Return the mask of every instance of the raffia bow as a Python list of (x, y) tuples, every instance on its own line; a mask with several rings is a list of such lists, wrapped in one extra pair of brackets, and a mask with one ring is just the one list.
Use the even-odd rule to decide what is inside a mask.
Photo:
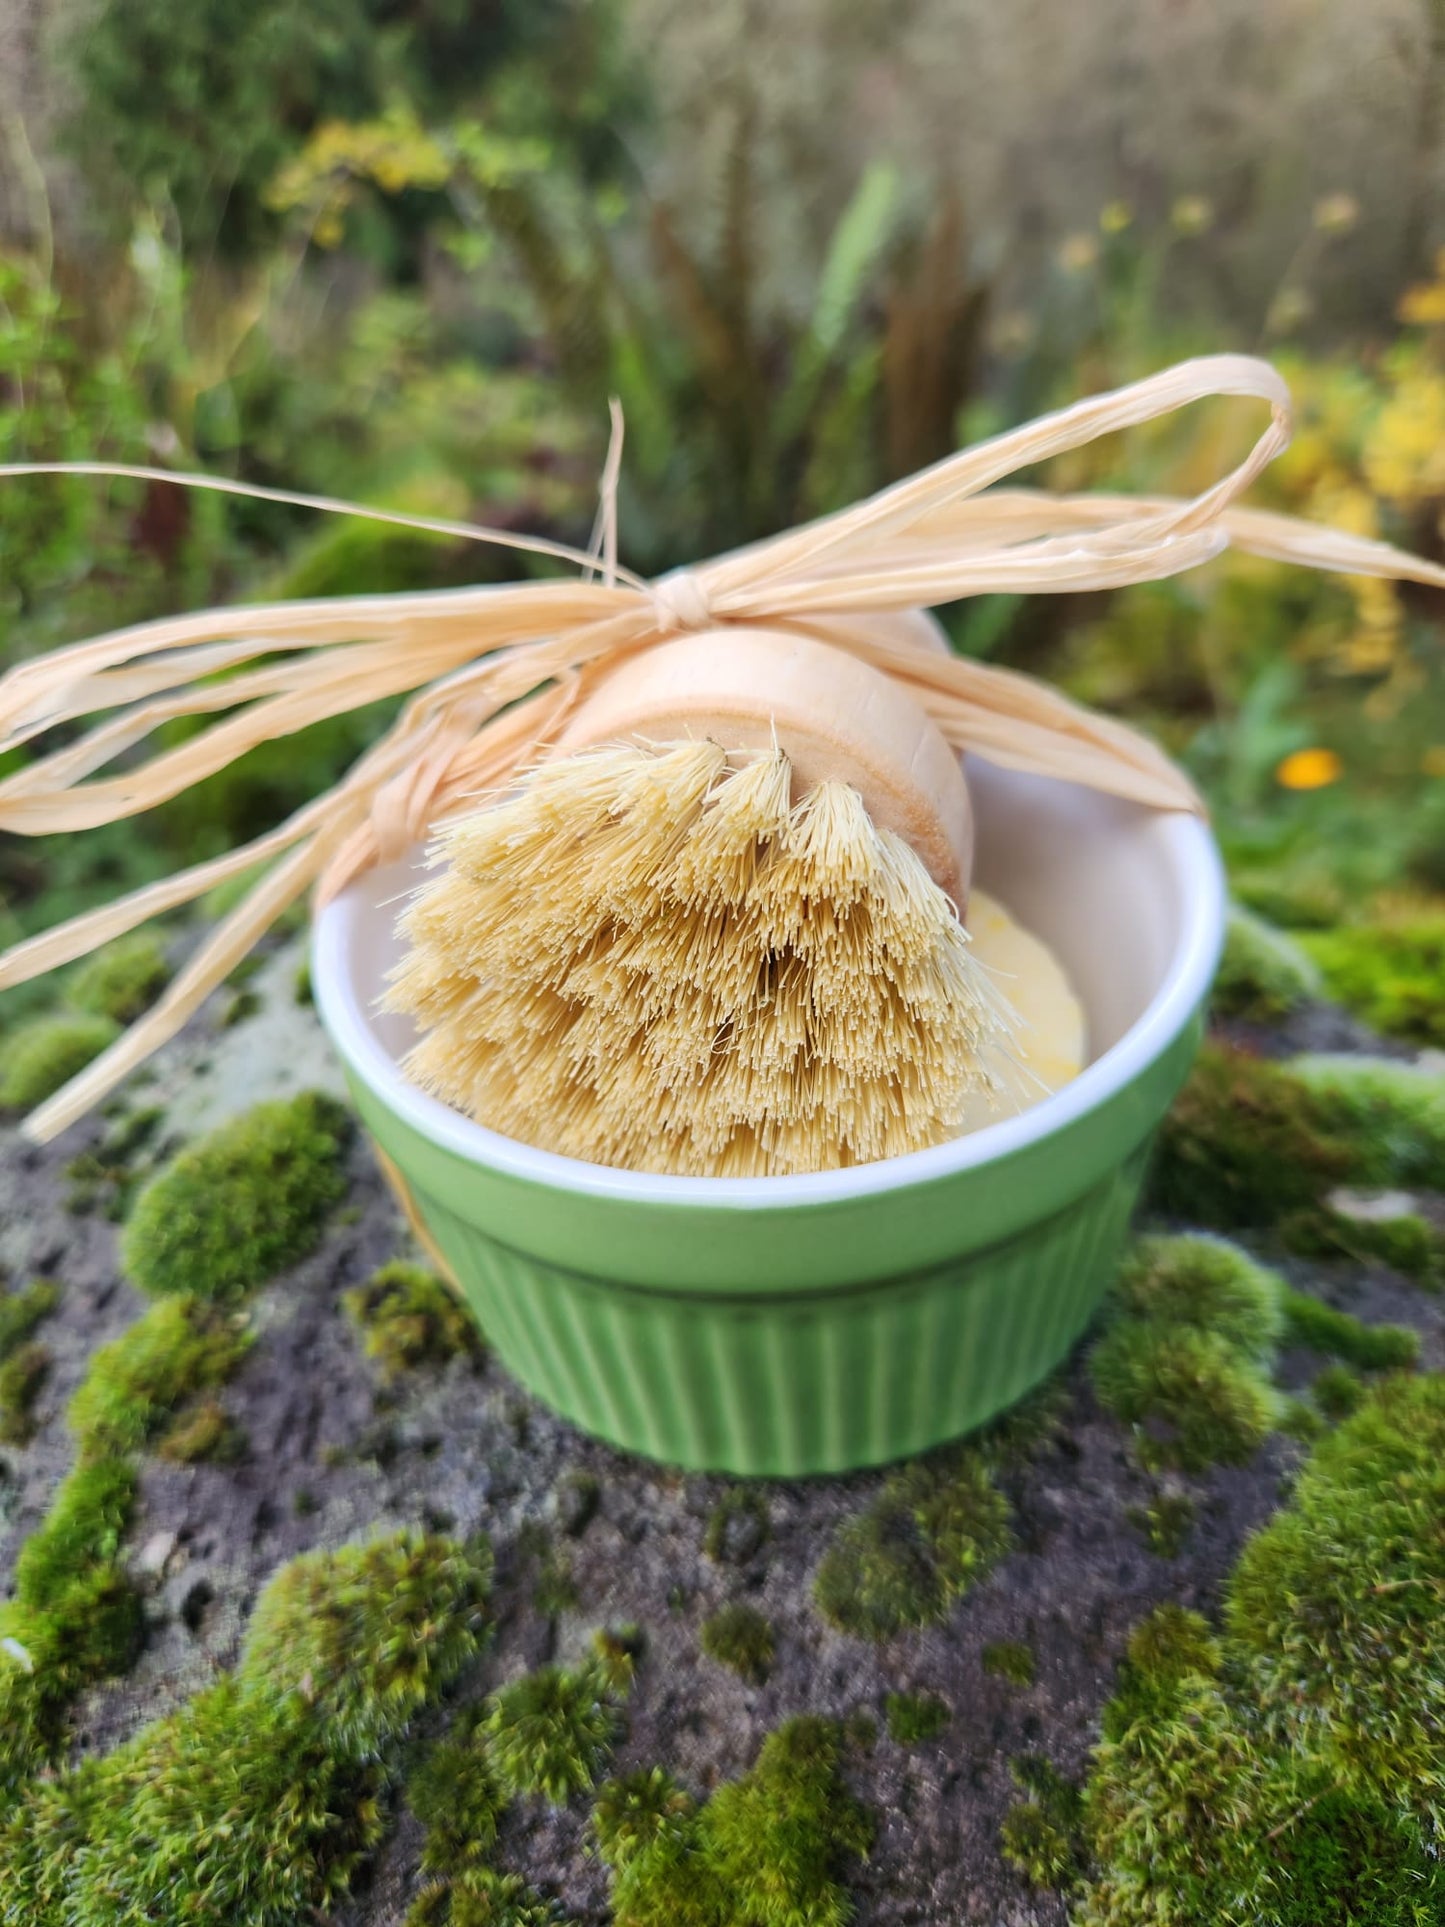
[[(517, 548), (567, 562), (578, 578), (444, 591), (293, 601), (172, 617), (118, 631), (19, 665), (0, 680), (0, 752), (90, 715), (107, 719), (0, 782), (0, 829), (35, 836), (91, 828), (162, 804), (255, 747), (380, 699), (419, 690), (389, 732), (335, 786), (265, 836), (15, 946), (0, 958), (0, 990), (49, 971), (263, 863), (266, 874), (193, 955), (158, 1004), (24, 1124), (37, 1141), (61, 1132), (177, 1031), (286, 908), (315, 884), (323, 903), (369, 866), (401, 854), (444, 818), (546, 755), (572, 710), (620, 660), (681, 632), (751, 623), (821, 635), (903, 682), (954, 746), (1004, 766), (1086, 785), (1163, 811), (1203, 809), (1187, 778), (1142, 736), (1024, 675), (902, 645), (848, 619), (990, 593), (1101, 590), (1168, 577), (1235, 547), (1271, 559), (1445, 587), (1445, 570), (1375, 541), (1238, 505), (1238, 498), (1291, 438), (1291, 396), (1279, 373), (1257, 358), (1227, 355), (1195, 359), (1119, 390), (1090, 398), (957, 454), (847, 509), (801, 528), (649, 583), (617, 564), (615, 501), (621, 434), (608, 451), (597, 550), (210, 478), (111, 464), (23, 464), (0, 468), (0, 475), (77, 472), (126, 475), (279, 500)], [(1042, 461), (1212, 396), (1267, 402), (1271, 419), (1245, 460), (1192, 500), (1062, 495), (993, 485)], [(107, 775), (99, 775), (171, 719), (215, 715), (203, 733)]]

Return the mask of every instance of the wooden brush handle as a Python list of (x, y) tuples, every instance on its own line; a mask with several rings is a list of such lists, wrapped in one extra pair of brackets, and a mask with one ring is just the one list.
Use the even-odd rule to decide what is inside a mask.
[(856, 787), (876, 825), (902, 836), (963, 912), (972, 869), (974, 819), (960, 761), (926, 713), (893, 680), (847, 653), (815, 640), (775, 630), (731, 627), (663, 644), (621, 663), (578, 711), (557, 744), (558, 754), (605, 742), (709, 738), (729, 751), (765, 751), (776, 741), (792, 762), (796, 798), (827, 779)]

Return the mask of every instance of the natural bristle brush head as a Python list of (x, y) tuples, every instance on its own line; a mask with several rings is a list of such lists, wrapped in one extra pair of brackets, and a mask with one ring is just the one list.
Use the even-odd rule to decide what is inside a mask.
[[(899, 830), (879, 824), (859, 788), (834, 774), (802, 782), (784, 721), (764, 711), (767, 742), (727, 718), (728, 740), (586, 742), (528, 774), (508, 796), (445, 827), (432, 850), (433, 876), (399, 921), (409, 953), (393, 974), (386, 1004), (414, 1017), (423, 1035), (405, 1064), (416, 1083), (492, 1128), (550, 1151), (602, 1164), (685, 1175), (738, 1176), (809, 1172), (886, 1158), (948, 1139), (1009, 1070), (1010, 1011), (972, 955), (954, 900)], [(836, 694), (808, 719), (828, 739)], [(619, 708), (602, 703), (593, 724), (610, 732)], [(916, 747), (899, 767), (904, 788), (916, 777)]]

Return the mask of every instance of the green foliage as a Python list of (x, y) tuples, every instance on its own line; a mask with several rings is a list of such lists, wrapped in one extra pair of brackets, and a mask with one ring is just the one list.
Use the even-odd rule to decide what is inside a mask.
[(1000, 1852), (1035, 1887), (1057, 1890), (1069, 1888), (1079, 1873), (1082, 1802), (1078, 1788), (1064, 1779), (1048, 1761), (1034, 1756), (1023, 1756), (1010, 1763), (1014, 1782), (1030, 1797), (1010, 1808), (1000, 1827)]
[(1290, 937), (1247, 910), (1232, 905), (1228, 918), (1224, 948), (1211, 998), (1214, 1013), (1261, 1023), (1276, 1021), (1322, 993), (1322, 978), (1310, 955)]
[(837, 1530), (815, 1574), (814, 1600), (823, 1616), (842, 1631), (880, 1641), (908, 1627), (938, 1622), (973, 1584), (982, 1579), (1011, 1545), (1007, 1505), (979, 1454), (957, 1450), (907, 1468), (889, 1478), (873, 1503)]
[(729, 1562), (742, 1564), (754, 1556), (767, 1541), (770, 1531), (770, 1517), (766, 1501), (762, 1494), (751, 1488), (739, 1486), (726, 1491), (711, 1510), (704, 1533), (704, 1550), (708, 1558), (716, 1563)]
[(1364, 1370), (1383, 1370), (1412, 1365), (1419, 1355), (1420, 1335), (1412, 1328), (1395, 1325), (1372, 1326), (1307, 1294), (1289, 1290), (1284, 1297), (1284, 1310), (1289, 1341), (1322, 1354), (1346, 1361)]
[(1445, 998), (1440, 989), (1445, 980), (1445, 917), (1437, 915), (1407, 923), (1348, 926), (1309, 935), (1303, 942), (1321, 972), (1332, 996), (1349, 1006), (1377, 1030), (1426, 1044), (1445, 1045)]
[(982, 1650), (982, 1663), (985, 1672), (1021, 1688), (1033, 1685), (1036, 1669), (1036, 1661), (1033, 1648), (1023, 1641), (1006, 1640), (987, 1643)]
[(1311, 1392), (1317, 1408), (1326, 1418), (1335, 1421), (1345, 1418), (1358, 1409), (1366, 1395), (1366, 1387), (1358, 1375), (1347, 1366), (1336, 1363), (1328, 1366), (1317, 1374), (1311, 1386)]
[(305, 1093), (288, 1102), (264, 1103), (227, 1123), (175, 1158), (140, 1194), (125, 1230), (121, 1251), (128, 1275), (147, 1293), (187, 1293), (231, 1303), (316, 1248), (328, 1213), (346, 1192), (339, 1156), (351, 1126), (342, 1106), (319, 1094)]
[(35, 1341), (27, 1341), (15, 1348), (0, 1364), (0, 1441), (17, 1445), (25, 1445), (35, 1432), (34, 1409), (50, 1369), (51, 1355), (47, 1347)]
[(39, 1323), (53, 1311), (59, 1299), (59, 1287), (53, 1280), (37, 1279), (19, 1291), (0, 1289), (0, 1359), (8, 1357), (16, 1347), (30, 1337)]
[(243, 1688), (278, 1699), (297, 1697), (323, 1722), (332, 1746), (358, 1757), (374, 1752), (438, 1695), (480, 1650), (486, 1626), (484, 1607), (490, 1585), (492, 1557), (484, 1540), (462, 1544), (444, 1537), (407, 1531), (293, 1559), (269, 1584), (252, 1614), (239, 1676)]
[(705, 1653), (753, 1684), (762, 1684), (770, 1673), (775, 1653), (773, 1629), (765, 1616), (755, 1608), (743, 1602), (735, 1602), (722, 1608), (704, 1621), (700, 1631), (700, 1642)]
[(365, 1283), (343, 1294), (342, 1305), (362, 1333), (365, 1353), (378, 1364), (384, 1381), (393, 1381), (405, 1371), (424, 1365), (441, 1366), (454, 1356), (462, 1356), (479, 1365), (486, 1353), (470, 1311), (437, 1275), (417, 1265), (396, 1261), (379, 1268)]
[(885, 1718), (890, 1738), (898, 1744), (913, 1745), (925, 1742), (937, 1737), (949, 1723), (951, 1712), (947, 1703), (936, 1695), (901, 1692), (890, 1692), (885, 1699)]
[(560, 1807), (592, 1787), (620, 1729), (617, 1710), (596, 1668), (571, 1671), (549, 1665), (525, 1676), (500, 1691), (491, 1702), (485, 1728), (489, 1756), (502, 1785), (512, 1794), (537, 1795)]
[(851, 1910), (837, 1875), (845, 1859), (866, 1853), (871, 1842), (871, 1820), (840, 1779), (838, 1730), (831, 1722), (800, 1715), (769, 1735), (753, 1768), (739, 1780), (725, 1784), (695, 1813), (666, 1776), (634, 1776), (605, 1790), (606, 1807), (595, 1828), (600, 1850), (613, 1872), (612, 1901), (616, 1927), (842, 1927)]
[(0, 1040), (0, 1108), (27, 1110), (41, 1103), (77, 1075), (116, 1039), (118, 1027), (108, 1018), (74, 1013), (63, 1013), (31, 1021)]
[(1280, 1324), (1283, 1287), (1279, 1279), (1224, 1241), (1194, 1236), (1143, 1239), (1121, 1269), (1112, 1321), (1090, 1355), (1090, 1370), (1098, 1400), (1115, 1417), (1140, 1429), (1139, 1446), (1145, 1463), (1198, 1470), (1213, 1463), (1244, 1463), (1280, 1420), (1284, 1407), (1267, 1374)]
[(430, 1747), (407, 1780), (407, 1802), (426, 1832), (420, 1861), (424, 1871), (449, 1875), (486, 1858), (492, 1850), (506, 1799), (490, 1764), (476, 1714), (463, 1714), (449, 1733)]
[(67, 985), (68, 1001), (78, 1010), (125, 1026), (136, 1019), (156, 1000), (169, 981), (170, 971), (162, 945), (152, 933), (143, 930), (130, 933), (102, 949), (80, 967)]
[(83, 1459), (102, 1459), (138, 1450), (151, 1443), (196, 1393), (220, 1385), (233, 1376), (252, 1340), (231, 1317), (195, 1297), (173, 1297), (156, 1303), (120, 1337), (95, 1352), (68, 1411)]

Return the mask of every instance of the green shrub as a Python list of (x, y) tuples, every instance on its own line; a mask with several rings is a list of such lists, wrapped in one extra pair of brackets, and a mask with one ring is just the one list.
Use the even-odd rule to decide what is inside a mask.
[(1348, 1362), (1364, 1370), (1382, 1370), (1412, 1365), (1418, 1357), (1421, 1339), (1415, 1329), (1396, 1325), (1372, 1326), (1309, 1295), (1291, 1290), (1285, 1296), (1284, 1307), (1289, 1342)]
[(128, 934), (100, 950), (80, 967), (67, 986), (68, 1000), (78, 1010), (125, 1026), (143, 1014), (164, 990), (171, 976), (164, 949), (153, 933), (141, 930)]
[(938, 1622), (973, 1584), (982, 1579), (1011, 1545), (1007, 1505), (979, 1454), (963, 1450), (912, 1466), (892, 1476), (869, 1507), (837, 1529), (814, 1577), (814, 1600), (822, 1614), (841, 1631), (880, 1641), (906, 1628)]
[(619, 1731), (618, 1714), (595, 1668), (572, 1671), (549, 1665), (525, 1676), (498, 1692), (490, 1707), (485, 1727), (489, 1756), (504, 1787), (512, 1794), (539, 1795), (558, 1807), (592, 1787)]
[(117, 1339), (96, 1351), (69, 1407), (69, 1418), (84, 1458), (99, 1459), (138, 1450), (151, 1443), (196, 1393), (222, 1384), (233, 1375), (252, 1340), (229, 1316), (198, 1298), (175, 1297), (157, 1302)]
[(438, 1276), (416, 1265), (398, 1261), (382, 1266), (364, 1284), (343, 1293), (342, 1305), (363, 1336), (364, 1353), (378, 1364), (384, 1380), (393, 1381), (405, 1371), (423, 1365), (441, 1366), (456, 1355), (480, 1364), (486, 1352), (472, 1314)]
[(1261, 1023), (1276, 1021), (1322, 993), (1321, 973), (1309, 955), (1297, 942), (1259, 917), (1237, 905), (1231, 907), (1227, 921), (1224, 947), (1211, 998), (1214, 1013)]
[(1433, 1045), (1445, 1044), (1445, 1000), (1440, 989), (1445, 980), (1445, 918), (1437, 915), (1406, 923), (1343, 927), (1309, 935), (1303, 942), (1333, 997), (1349, 1006), (1377, 1030)]
[(700, 1642), (705, 1653), (753, 1684), (763, 1684), (771, 1670), (775, 1651), (773, 1630), (765, 1616), (754, 1607), (740, 1602), (725, 1606), (704, 1621), (700, 1633)]
[(288, 1102), (265, 1103), (224, 1125), (174, 1159), (141, 1193), (125, 1229), (121, 1250), (127, 1272), (142, 1290), (152, 1294), (184, 1293), (231, 1303), (316, 1248), (328, 1214), (346, 1191), (340, 1153), (351, 1126), (342, 1107), (324, 1096), (307, 1092)]
[(900, 1745), (914, 1745), (936, 1738), (948, 1724), (951, 1716), (948, 1704), (936, 1695), (893, 1692), (887, 1695), (885, 1702), (885, 1718), (890, 1738)]
[(61, 1014), (34, 1020), (0, 1040), (0, 1107), (26, 1111), (45, 1101), (101, 1054), (119, 1035), (118, 1027), (107, 1018), (78, 1014)]
[(459, 1543), (444, 1537), (407, 1531), (294, 1558), (268, 1585), (252, 1614), (238, 1679), (246, 1691), (279, 1701), (299, 1697), (324, 1725), (330, 1747), (359, 1757), (373, 1752), (443, 1690), (480, 1649), (485, 1629), (485, 1606), (492, 1565), (486, 1542)]

